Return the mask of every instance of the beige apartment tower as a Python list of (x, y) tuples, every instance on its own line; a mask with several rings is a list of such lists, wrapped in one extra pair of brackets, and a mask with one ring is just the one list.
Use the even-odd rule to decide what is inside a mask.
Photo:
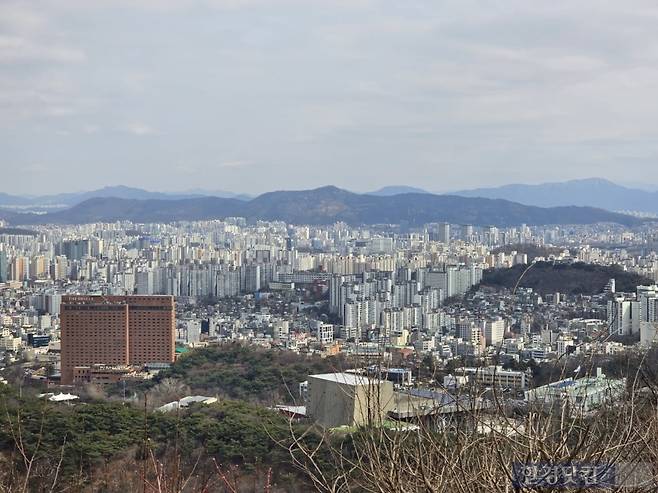
[(75, 367), (99, 364), (116, 366), (137, 365), (148, 363), (172, 363), (175, 357), (175, 308), (173, 296), (75, 296), (62, 296), (60, 319), (61, 323), (61, 372), (63, 384), (73, 384), (73, 372)]

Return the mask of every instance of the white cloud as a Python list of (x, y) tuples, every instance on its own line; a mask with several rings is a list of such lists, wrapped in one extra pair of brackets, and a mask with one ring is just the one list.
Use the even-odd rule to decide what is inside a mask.
[(34, 173), (35, 174), (40, 174), (49, 172), (51, 169), (50, 167), (44, 164), (40, 163), (33, 163), (23, 166), (16, 167), (20, 169), (24, 172), (30, 174)]
[(246, 160), (228, 160), (226, 161), (221, 162), (216, 166), (219, 168), (243, 168), (249, 166), (253, 164), (252, 161)]
[(34, 32), (44, 29), (47, 24), (46, 19), (34, 9), (29, 7), (27, 3), (23, 2), (16, 2), (6, 1), (0, 4), (0, 29), (4, 32)]
[(0, 36), (0, 64), (12, 64), (22, 62), (42, 62), (65, 63), (79, 63), (86, 61), (86, 55), (83, 50), (72, 47), (36, 43), (28, 39), (16, 36)]
[(88, 123), (88, 124), (83, 125), (82, 129), (83, 133), (88, 134), (95, 134), (99, 132), (101, 128), (97, 125)]
[(33, 62), (60, 64), (80, 63), (88, 60), (85, 51), (67, 40), (66, 35), (60, 31), (48, 21), (46, 11), (32, 7), (26, 2), (13, 2), (9, 1), (0, 5), (0, 64), (13, 64)]
[(198, 172), (197, 168), (187, 163), (179, 163), (175, 165), (174, 165), (172, 169), (175, 173), (181, 174), (188, 175), (194, 174)]
[(156, 134), (156, 130), (146, 123), (137, 121), (132, 121), (134, 122), (129, 122), (121, 126), (121, 130), (127, 132), (136, 136), (147, 136)]

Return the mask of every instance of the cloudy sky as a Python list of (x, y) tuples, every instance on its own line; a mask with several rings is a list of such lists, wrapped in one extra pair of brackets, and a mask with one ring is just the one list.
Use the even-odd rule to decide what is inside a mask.
[(265, 0), (62, 0), (19, 2), (0, 0), (0, 192), (37, 193), (86, 190), (116, 183), (162, 191), (199, 188), (254, 193), (277, 189), (297, 189), (332, 184), (360, 192), (396, 183), (443, 191), (516, 182), (532, 183), (598, 176), (621, 182), (658, 183), (658, 3), (611, 0), (530, 2), (526, 0), (485, 1)]

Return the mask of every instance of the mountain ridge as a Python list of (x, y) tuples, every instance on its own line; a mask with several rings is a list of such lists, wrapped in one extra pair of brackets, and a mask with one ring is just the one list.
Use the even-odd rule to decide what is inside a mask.
[[(614, 211), (634, 211), (658, 214), (658, 192), (650, 187), (638, 188), (617, 184), (603, 178), (586, 178), (559, 182), (549, 182), (538, 184), (513, 183), (495, 187), (486, 187), (443, 193), (434, 193), (418, 187), (402, 185), (385, 186), (379, 189), (363, 194), (372, 196), (389, 197), (409, 193), (502, 199), (527, 205), (541, 207), (579, 206), (599, 208)], [(242, 193), (236, 193), (220, 190), (193, 189), (180, 192), (159, 192), (121, 185), (115, 185), (89, 191), (71, 192), (40, 196), (18, 196), (0, 192), (0, 208), (41, 212), (55, 211), (74, 206), (92, 198), (115, 198), (145, 200), (175, 200), (208, 197), (231, 198), (248, 201), (258, 198)]]
[(211, 197), (248, 199), (248, 195), (222, 191), (207, 191), (198, 189), (187, 192), (158, 192), (150, 191), (140, 188), (121, 185), (109, 186), (94, 190), (79, 192), (66, 192), (57, 194), (37, 196), (18, 196), (0, 192), (0, 208), (13, 207), (27, 208), (31, 206), (36, 209), (45, 207), (56, 208), (71, 207), (94, 198), (113, 198), (147, 200), (170, 200)]
[(451, 192), (451, 194), (467, 197), (502, 198), (512, 201), (540, 207), (575, 206), (586, 206), (615, 211), (634, 211), (658, 214), (658, 192), (626, 187), (615, 183), (603, 178), (588, 178), (559, 182), (551, 182), (533, 185), (523, 184), (510, 184), (497, 187), (481, 188)]
[(148, 199), (94, 198), (64, 210), (42, 214), (34, 214), (0, 210), (0, 217), (14, 225), (47, 224), (68, 224), (130, 220), (134, 222), (165, 222), (216, 219), (234, 216), (244, 217), (251, 221), (262, 220), (279, 220), (295, 224), (331, 224), (340, 221), (353, 225), (372, 224), (395, 224), (418, 225), (442, 221), (460, 224), (511, 226), (524, 223), (531, 225), (556, 224), (590, 224), (600, 222), (614, 222), (627, 225), (641, 224), (641, 220), (630, 216), (588, 207), (564, 207), (544, 208), (525, 205), (501, 199), (476, 198), (422, 193), (406, 193), (390, 196), (377, 196), (354, 193), (331, 185), (309, 190), (268, 192), (248, 201), (231, 198), (209, 197), (174, 199), (176, 200)]

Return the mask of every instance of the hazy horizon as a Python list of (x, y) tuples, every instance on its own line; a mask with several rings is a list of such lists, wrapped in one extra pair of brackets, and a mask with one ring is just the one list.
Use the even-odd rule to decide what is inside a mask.
[(114, 1), (96, 0), (45, 1), (32, 3), (8, 1), (0, 4), (0, 144), (4, 151), (0, 165), (5, 193), (39, 195), (98, 189), (113, 183), (155, 191), (181, 191), (198, 188), (256, 195), (267, 191), (317, 188), (329, 184), (362, 193), (397, 184), (443, 192), (516, 183), (533, 184), (601, 176), (616, 183), (639, 182), (658, 184), (658, 110), (653, 93), (658, 81), (658, 34), (654, 28), (658, 8), (650, 2), (554, 2), (542, 5), (518, 1), (500, 3), (411, 1), (401, 5), (371, 0), (329, 0), (320, 4), (295, 0)]

